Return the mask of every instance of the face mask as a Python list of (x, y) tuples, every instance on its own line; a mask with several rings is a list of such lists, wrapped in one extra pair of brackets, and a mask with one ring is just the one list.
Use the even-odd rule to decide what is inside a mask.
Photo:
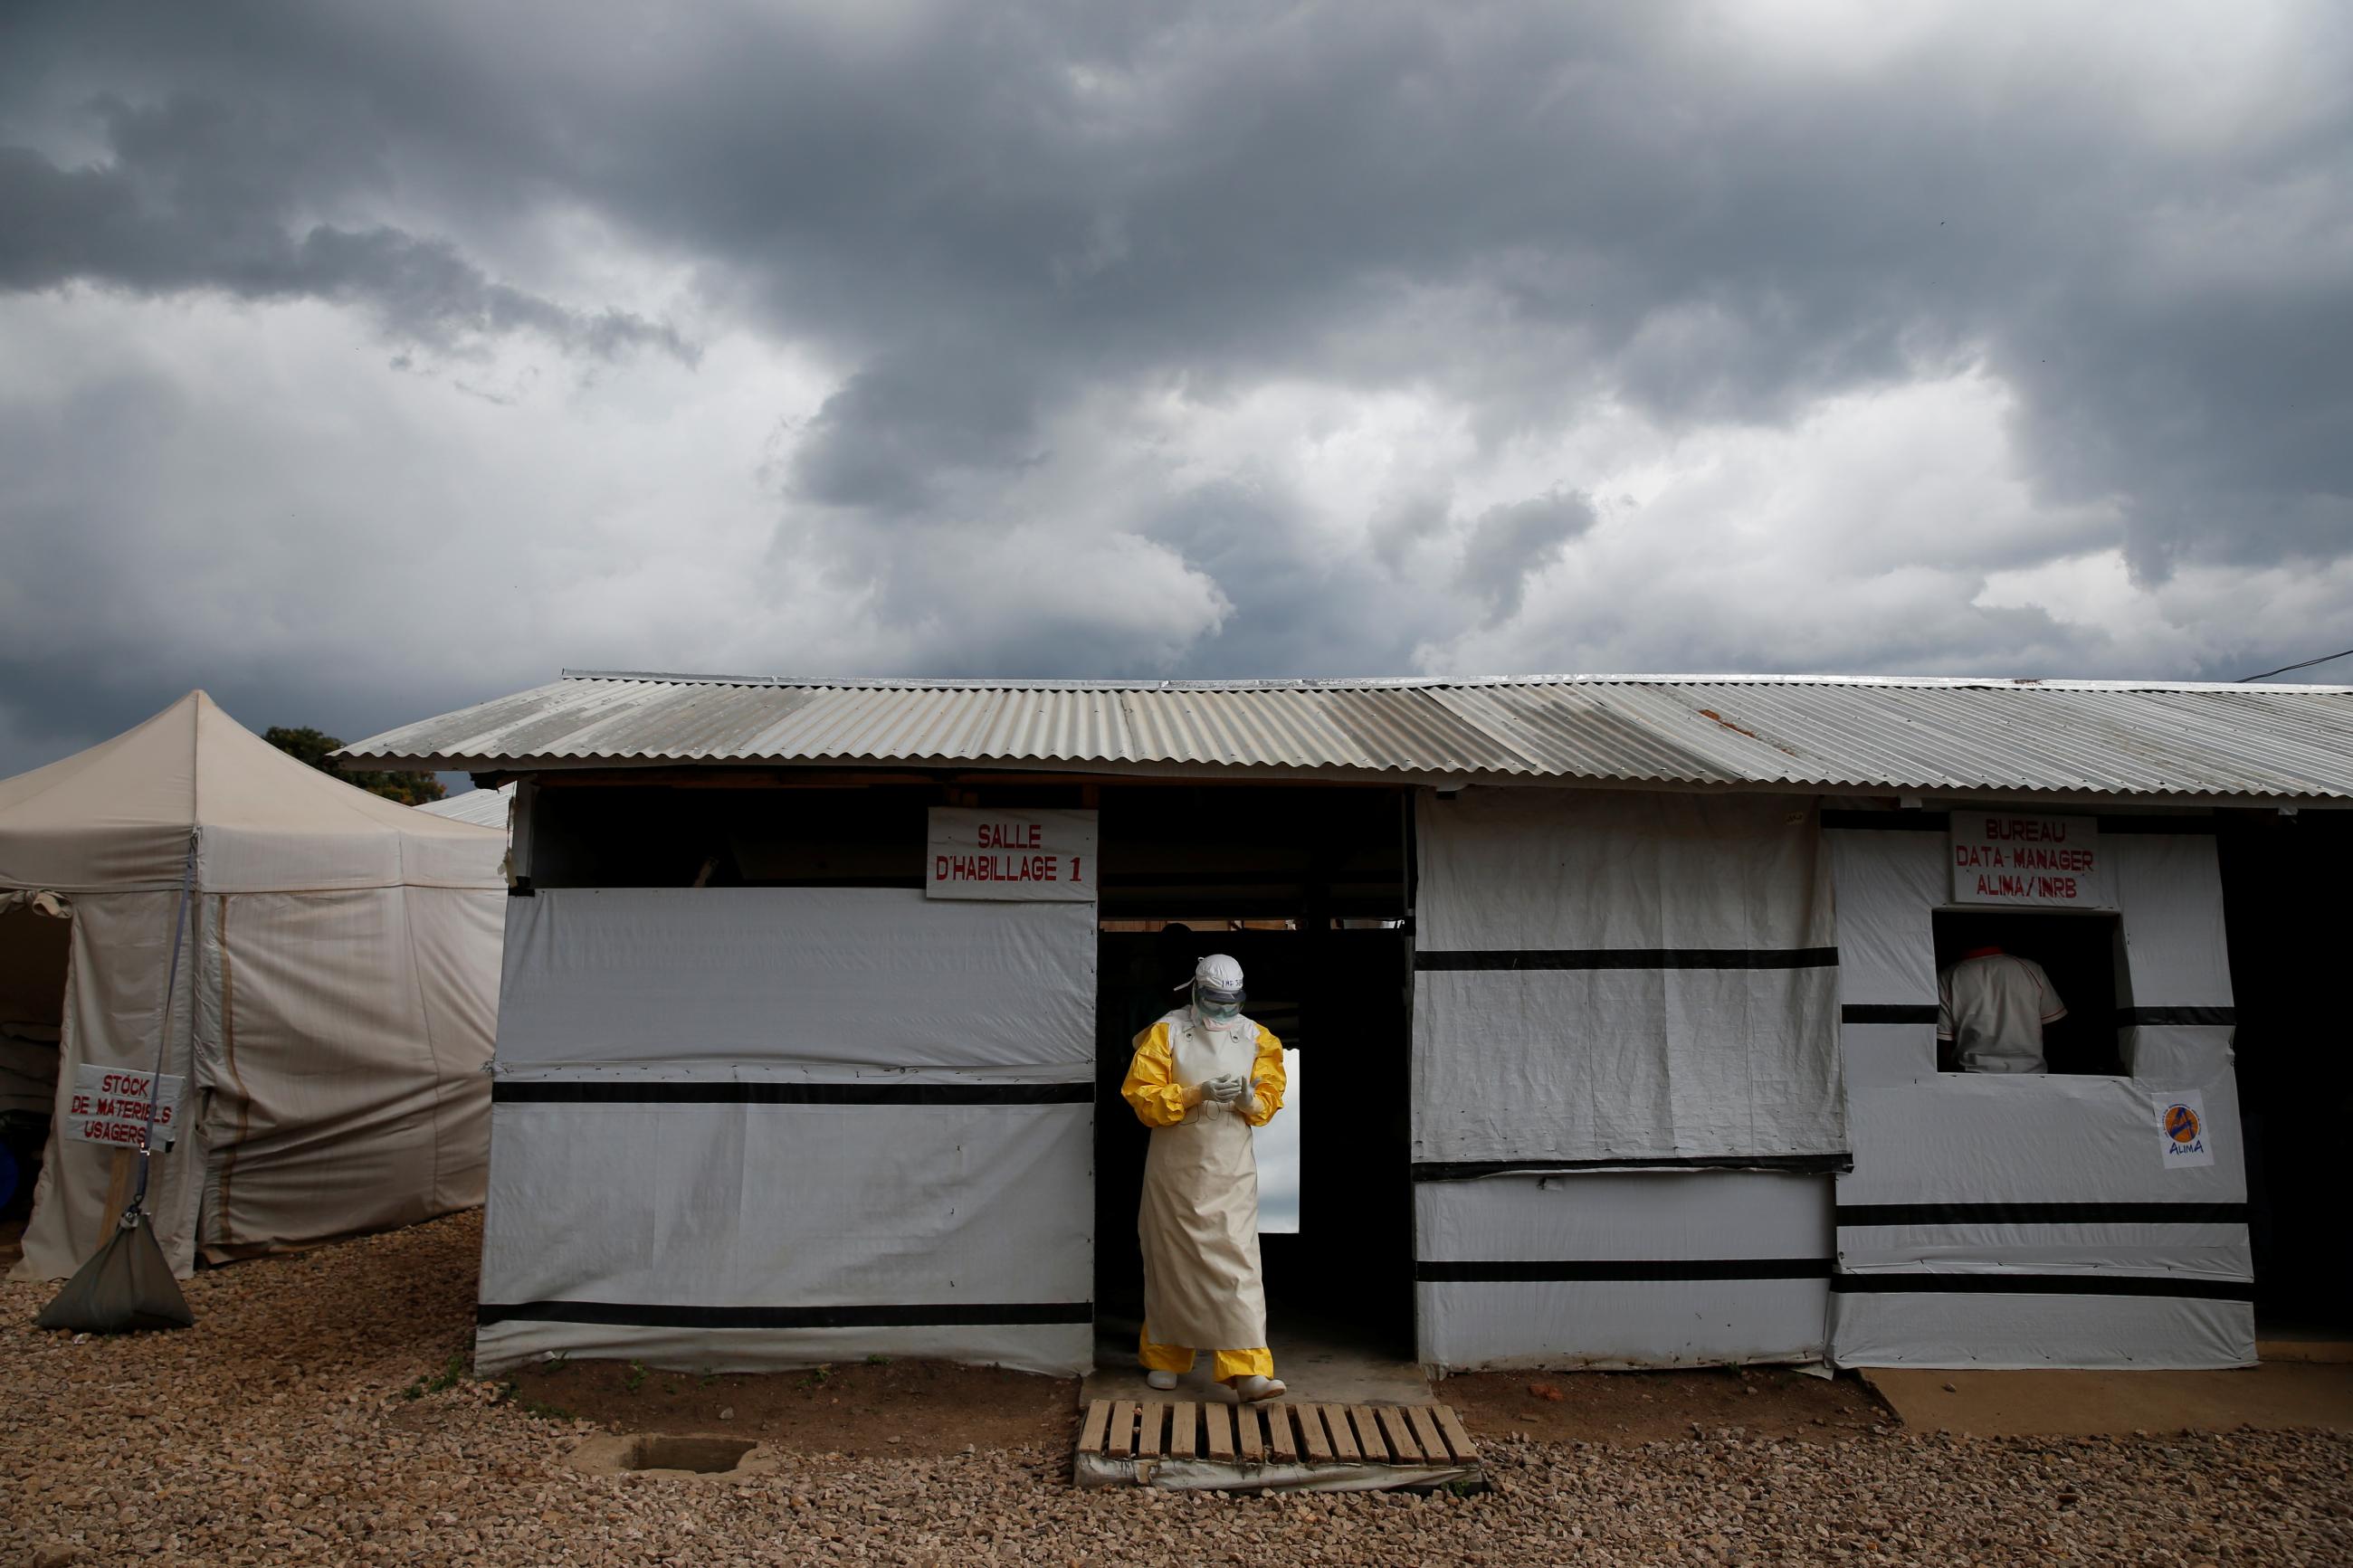
[(1229, 1025), (1239, 1016), (1244, 999), (1243, 992), (1214, 990), (1203, 986), (1196, 986), (1195, 1004), (1201, 1019), (1213, 1026)]

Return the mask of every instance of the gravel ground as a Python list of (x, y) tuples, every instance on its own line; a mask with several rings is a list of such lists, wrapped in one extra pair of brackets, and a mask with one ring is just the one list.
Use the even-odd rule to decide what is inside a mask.
[(165, 1559), (188, 1563), (396, 1562), (407, 1563), (2075, 1563), (2326, 1564), (2353, 1563), (2353, 1436), (2255, 1433), (2126, 1440), (1970, 1440), (1874, 1432), (1828, 1445), (1747, 1438), (1732, 1427), (1701, 1438), (1614, 1447), (1504, 1439), (1490, 1445), (1495, 1492), (1484, 1497), (1220, 1498), (1070, 1489), (1067, 1452), (1033, 1447), (912, 1460), (786, 1455), (776, 1474), (748, 1482), (576, 1475), (565, 1463), (587, 1425), (530, 1415), (495, 1385), (462, 1381), (407, 1398), (466, 1347), (479, 1221), (463, 1215), (410, 1231), (201, 1276), (188, 1289), (197, 1330), (80, 1343), (28, 1326), (50, 1288), (0, 1284), (0, 1566)]

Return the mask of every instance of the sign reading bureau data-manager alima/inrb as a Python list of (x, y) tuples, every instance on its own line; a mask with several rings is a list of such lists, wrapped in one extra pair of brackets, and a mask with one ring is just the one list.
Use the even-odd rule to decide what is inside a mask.
[(1953, 868), (1953, 897), (1956, 903), (2031, 907), (2101, 909), (2112, 906), (2095, 819), (2092, 817), (1959, 811), (1951, 814), (1950, 845)]
[(1096, 900), (1098, 816), (1092, 810), (934, 808), (929, 814), (926, 891), (934, 899), (1021, 901), (1089, 901)]

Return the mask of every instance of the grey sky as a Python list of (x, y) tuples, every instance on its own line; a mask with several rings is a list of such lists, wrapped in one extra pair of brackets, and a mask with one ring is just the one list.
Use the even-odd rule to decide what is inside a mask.
[(201, 683), (250, 725), (310, 722), (353, 735), (550, 678), (563, 665), (839, 674), (1256, 676), (1691, 668), (2230, 678), (2353, 643), (2353, 24), (2341, 5), (936, 5), (868, 0), (825, 6), (16, 6), (0, 26), (0, 773), (96, 740)]

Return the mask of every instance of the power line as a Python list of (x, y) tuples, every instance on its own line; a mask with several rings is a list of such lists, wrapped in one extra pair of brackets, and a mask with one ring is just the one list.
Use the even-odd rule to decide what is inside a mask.
[(2240, 678), (2238, 684), (2258, 680), (2353, 656), (2353, 648), (2339, 652), (2304, 660), (2255, 675)]

